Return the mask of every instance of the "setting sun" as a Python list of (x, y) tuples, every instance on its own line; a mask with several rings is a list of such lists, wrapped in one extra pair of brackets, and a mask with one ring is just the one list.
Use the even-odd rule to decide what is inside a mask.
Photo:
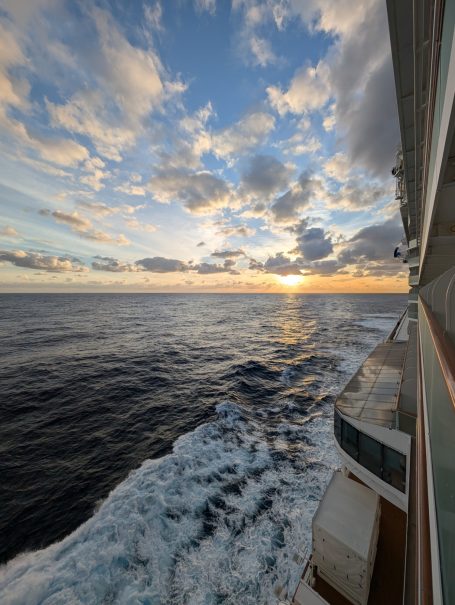
[(302, 281), (302, 277), (304, 276), (298, 275), (287, 275), (283, 276), (279, 276), (278, 278), (281, 284), (292, 287), (299, 285)]

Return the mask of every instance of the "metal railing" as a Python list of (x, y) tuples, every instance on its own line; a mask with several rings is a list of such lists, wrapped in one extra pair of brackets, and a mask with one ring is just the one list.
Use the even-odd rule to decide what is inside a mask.
[(426, 302), (420, 297), (420, 303), (426, 320), (429, 326), (432, 340), (438, 359), (454, 409), (455, 409), (455, 349), (451, 341), (445, 336), (443, 331)]

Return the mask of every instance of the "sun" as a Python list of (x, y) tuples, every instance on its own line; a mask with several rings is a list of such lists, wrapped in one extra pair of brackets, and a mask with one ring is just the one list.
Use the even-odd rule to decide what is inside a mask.
[(280, 283), (287, 286), (292, 287), (299, 285), (302, 281), (302, 276), (300, 275), (285, 275), (277, 277), (279, 278)]

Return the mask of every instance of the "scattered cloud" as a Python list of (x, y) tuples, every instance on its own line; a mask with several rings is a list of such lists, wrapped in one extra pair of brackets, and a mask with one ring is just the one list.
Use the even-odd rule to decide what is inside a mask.
[(194, 267), (198, 274), (206, 275), (211, 274), (221, 273), (232, 272), (232, 268), (235, 263), (232, 260), (226, 259), (222, 265), (215, 263), (208, 263), (204, 262), (199, 264)]
[(3, 227), (0, 227), (0, 236), (3, 237), (15, 238), (19, 237), (19, 234), (16, 229), (10, 226), (7, 225)]
[(122, 234), (115, 236), (113, 236), (100, 230), (94, 229), (91, 221), (77, 212), (67, 213), (58, 210), (54, 211), (51, 211), (47, 209), (43, 209), (38, 212), (43, 216), (52, 216), (57, 223), (65, 224), (70, 227), (72, 231), (86, 239), (102, 243), (108, 243), (122, 246), (126, 246), (130, 244), (130, 241)]
[(233, 259), (238, 258), (244, 256), (246, 256), (244, 251), (240, 249), (236, 250), (231, 250), (217, 251), (212, 253), (211, 256), (216, 258), (229, 259)]
[(150, 258), (146, 258), (136, 261), (136, 266), (141, 270), (157, 273), (162, 273), (185, 272), (189, 270), (189, 265), (183, 261), (161, 257), (154, 257)]
[(104, 271), (117, 273), (122, 272), (135, 272), (139, 271), (138, 265), (129, 263), (125, 263), (114, 258), (110, 257), (105, 257), (97, 256), (95, 261), (92, 262), (92, 269), (98, 271)]
[(321, 110), (331, 97), (330, 76), (330, 72), (326, 63), (321, 61), (314, 67), (310, 66), (304, 67), (298, 70), (292, 80), (287, 91), (282, 90), (276, 86), (269, 86), (267, 89), (268, 99), (273, 108), (282, 116), (288, 113), (299, 114), (317, 110)]
[(157, 231), (157, 227), (155, 225), (151, 224), (144, 223), (135, 218), (131, 218), (133, 219), (127, 219), (125, 222), (126, 224), (130, 229), (152, 233)]
[(297, 247), (296, 252), (301, 254), (306, 261), (314, 261), (322, 259), (330, 255), (333, 251), (333, 245), (331, 239), (322, 228), (316, 227), (309, 227), (307, 219), (302, 219), (299, 224), (292, 228), (292, 232), (296, 234)]
[(256, 231), (255, 229), (245, 224), (241, 224), (237, 225), (230, 225), (224, 226), (220, 228), (215, 233), (219, 235), (223, 235), (226, 237), (239, 237), (246, 238), (251, 237), (255, 235)]
[(403, 236), (403, 229), (398, 219), (394, 218), (381, 223), (375, 224), (361, 229), (351, 238), (345, 243), (340, 246), (341, 250), (338, 254), (340, 261), (346, 264), (354, 264), (369, 261), (386, 261), (391, 262), (396, 268), (396, 263), (393, 263), (393, 252), (395, 248), (400, 242)]
[(15, 251), (0, 251), (0, 262), (5, 262), (10, 263), (18, 267), (41, 270), (48, 272), (85, 272), (89, 270), (77, 259), (44, 254), (36, 252), (29, 252), (19, 250)]
[(291, 275), (301, 275), (302, 273), (299, 265), (297, 262), (293, 261), (282, 253), (279, 253), (272, 257), (269, 257), (262, 267), (265, 272), (271, 273), (284, 276)]
[(149, 188), (156, 200), (162, 203), (180, 202), (189, 212), (196, 214), (210, 214), (222, 208), (228, 207), (232, 202), (232, 194), (229, 186), (225, 181), (209, 172), (189, 172), (172, 168), (170, 169), (163, 169), (150, 179)]
[(213, 134), (211, 140), (211, 148), (214, 154), (219, 157), (228, 159), (245, 153), (256, 148), (265, 142), (268, 135), (272, 132), (275, 127), (275, 119), (271, 114), (264, 112), (254, 112), (247, 115), (232, 126)]
[(242, 184), (244, 189), (247, 194), (268, 198), (275, 193), (286, 188), (294, 168), (285, 165), (273, 156), (269, 155), (256, 155), (251, 158), (245, 171), (242, 176)]
[(278, 223), (292, 223), (297, 221), (301, 211), (309, 206), (311, 202), (316, 203), (325, 197), (325, 188), (320, 178), (316, 176), (310, 169), (302, 173), (297, 181), (291, 188), (278, 198), (274, 202), (270, 209), (273, 219)]
[(194, 4), (197, 11), (200, 12), (206, 12), (212, 15), (214, 15), (216, 11), (216, 0), (194, 0)]

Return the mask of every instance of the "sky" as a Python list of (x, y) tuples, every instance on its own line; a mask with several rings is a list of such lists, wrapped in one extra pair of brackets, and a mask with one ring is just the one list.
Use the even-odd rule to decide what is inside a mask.
[(407, 267), (392, 256), (403, 235), (390, 169), (400, 142), (385, 0), (194, 0), (130, 1), (0, 0), (0, 292), (405, 292)]

